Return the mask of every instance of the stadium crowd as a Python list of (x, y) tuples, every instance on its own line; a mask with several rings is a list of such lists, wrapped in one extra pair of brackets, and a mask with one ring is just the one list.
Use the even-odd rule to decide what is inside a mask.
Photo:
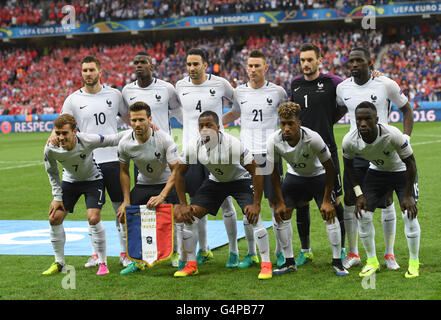
[(173, 18), (190, 16), (243, 13), (264, 11), (291, 10), (332, 7), (338, 2), (334, 0), (286, 0), (282, 1), (268, 0), (253, 1), (249, 0), (218, 0), (214, 1), (204, 0), (183, 0), (175, 1), (167, 0), (163, 1), (151, 0), (132, 1), (120, 0), (85, 1), (81, 0), (71, 1), (53, 1), (17, 0), (8, 0), (0, 5), (0, 26), (5, 27), (46, 25), (59, 24), (65, 15), (62, 11), (63, 6), (71, 5), (75, 8), (76, 20), (80, 23), (94, 23), (99, 21), (114, 20), (161, 18)]
[[(5, 49), (1, 51), (0, 67), (3, 71), (0, 75), (0, 114), (38, 114), (59, 112), (65, 98), (72, 92), (81, 86), (81, 77), (78, 65), (81, 58), (89, 54), (96, 55), (103, 63), (103, 83), (121, 89), (127, 83), (135, 80), (132, 65), (133, 56), (136, 52), (145, 50), (152, 56), (155, 67), (155, 76), (174, 84), (186, 73), (183, 58), (191, 47), (201, 47), (209, 53), (209, 72), (225, 77), (235, 87), (247, 80), (245, 69), (245, 58), (252, 49), (259, 48), (269, 57), (268, 79), (285, 88), (289, 94), (291, 81), (299, 72), (298, 49), (303, 42), (317, 43), (321, 47), (324, 57), (321, 69), (324, 73), (330, 72), (344, 78), (348, 76), (345, 66), (350, 48), (357, 44), (370, 48), (374, 60), (383, 45), (383, 35), (391, 33), (391, 30), (361, 31), (356, 33), (349, 29), (337, 31), (300, 33), (294, 32), (270, 36), (252, 35), (245, 39), (231, 37), (214, 39), (202, 38), (198, 40), (182, 40), (172, 43), (124, 43), (112, 46), (103, 44), (86, 47), (59, 47), (46, 48), (46, 52), (39, 52), (34, 49)], [(411, 34), (410, 38), (393, 42), (379, 60), (378, 68), (388, 76), (397, 81), (412, 101), (441, 101), (440, 61), (441, 57), (441, 30), (439, 26), (428, 30), (426, 25), (405, 34)], [(417, 35), (420, 30), (424, 37)]]
[[(11, 27), (54, 25), (59, 24), (66, 14), (61, 9), (66, 5), (72, 5), (75, 9), (77, 23), (93, 23), (101, 21), (135, 19), (164, 18), (174, 18), (192, 16), (200, 16), (222, 14), (232, 14), (267, 11), (312, 9), (334, 7), (341, 2), (334, 0), (285, 0), (281, 1), (271, 0), (217, 0), (213, 1), (205, 0), (180, 0), (176, 1), (166, 0), (161, 1), (153, 0), (130, 1), (124, 0), (106, 0), (96, 1), (78, 0), (72, 1), (60, 0), (39, 1), (33, 0), (8, 0), (0, 3), (0, 28)], [(341, 3), (346, 7), (355, 7), (368, 4), (377, 5), (389, 4), (391, 0), (345, 0)]]

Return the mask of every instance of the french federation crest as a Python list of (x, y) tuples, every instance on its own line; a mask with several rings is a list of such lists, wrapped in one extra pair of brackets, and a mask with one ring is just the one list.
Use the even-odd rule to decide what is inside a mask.
[(138, 262), (143, 263), (151, 267), (158, 263), (169, 259), (173, 252), (173, 208), (171, 204), (161, 204), (154, 210), (149, 209), (144, 205), (128, 206), (125, 211), (126, 225), (126, 251), (129, 259)]

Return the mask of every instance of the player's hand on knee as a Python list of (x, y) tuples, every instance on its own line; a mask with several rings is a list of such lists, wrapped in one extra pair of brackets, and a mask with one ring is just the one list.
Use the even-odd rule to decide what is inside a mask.
[(53, 217), (55, 213), (57, 210), (61, 210), (65, 212), (66, 210), (64, 206), (63, 201), (59, 201), (53, 200), (50, 205), (49, 210), (49, 218)]
[(402, 212), (406, 212), (407, 210), (407, 215), (409, 219), (413, 219), (417, 217), (418, 211), (415, 201), (413, 197), (404, 197), (403, 200), (400, 205), (401, 207)]
[(275, 205), (274, 210), (274, 219), (275, 219), (277, 223), (283, 223), (284, 217), (285, 219), (287, 209), (284, 203), (279, 203)]
[(118, 220), (120, 223), (124, 223), (125, 221), (125, 214), (124, 216), (126, 206), (130, 206), (130, 203), (124, 202), (120, 205), (120, 206), (117, 211), (117, 216)]
[(254, 225), (258, 222), (260, 211), (260, 206), (253, 204), (251, 205), (249, 205), (244, 208), (244, 212), (246, 216), (249, 223), (253, 225)]
[(323, 219), (324, 219), (329, 223), (335, 223), (335, 221), (336, 213), (334, 205), (332, 203), (324, 201), (321, 206), (320, 211), (322, 215)]
[(179, 205), (180, 208), (179, 209), (180, 216), (183, 222), (188, 224), (192, 224), (194, 222), (193, 211), (191, 206), (189, 205)]
[(356, 216), (358, 219), (362, 218), (362, 210), (367, 210), (367, 203), (366, 198), (362, 195), (361, 195), (357, 198), (355, 206), (355, 210), (354, 212)]

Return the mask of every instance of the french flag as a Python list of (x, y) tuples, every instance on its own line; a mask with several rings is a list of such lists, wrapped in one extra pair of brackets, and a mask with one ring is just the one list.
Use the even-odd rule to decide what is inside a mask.
[(133, 261), (144, 263), (150, 267), (164, 260), (168, 260), (173, 252), (173, 208), (171, 204), (161, 204), (154, 210), (149, 209), (144, 205), (126, 206), (126, 233), (127, 239), (126, 244), (128, 257)]

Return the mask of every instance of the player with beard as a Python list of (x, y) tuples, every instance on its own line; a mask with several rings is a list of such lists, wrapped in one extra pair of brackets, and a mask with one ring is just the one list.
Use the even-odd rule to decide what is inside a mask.
[(126, 85), (122, 90), (122, 94), (124, 102), (127, 107), (139, 101), (143, 102), (150, 106), (152, 114), (152, 123), (167, 134), (171, 135), (171, 129), (170, 120), (173, 116), (182, 124), (182, 108), (175, 89), (171, 83), (164, 81), (153, 76), (154, 67), (152, 63), (152, 59), (146, 52), (138, 52), (135, 56), (133, 62), (134, 70), (137, 78), (136, 81)]
[[(346, 113), (346, 109), (337, 105), (336, 100), (336, 86), (344, 80), (339, 77), (331, 74), (323, 74), (318, 70), (323, 58), (319, 47), (311, 43), (304, 43), (300, 49), (300, 67), (303, 74), (293, 79), (291, 86), (291, 101), (299, 104), (301, 108), (299, 116), (302, 126), (306, 127), (318, 133), (325, 142), (331, 153), (335, 169), (334, 189), (332, 195), (335, 202), (335, 207), (341, 230), (342, 260), (346, 258), (345, 244), (344, 209), (340, 199), (342, 192), (342, 187), (338, 151), (334, 136), (333, 127), (336, 122)], [(301, 246), (301, 250), (296, 260), (297, 266), (300, 266), (314, 259), (310, 244), (310, 211), (309, 202), (303, 202), (297, 208), (296, 220)]]
[[(253, 229), (262, 260), (258, 280), (272, 279), (272, 267), (270, 259), (270, 251), (267, 231), (261, 218), (261, 203), (263, 184), (263, 176), (257, 173), (258, 167), (253, 157), (241, 141), (220, 129), (219, 118), (216, 112), (210, 111), (205, 111), (198, 117), (198, 124), (199, 134), (187, 143), (184, 150), (183, 163), (178, 166), (175, 179), (175, 185), (179, 200), (179, 205), (175, 207), (175, 218), (184, 225), (182, 235), (183, 250), (187, 255), (187, 263), (185, 268), (175, 273), (174, 277), (185, 277), (198, 274), (196, 255), (197, 225), (207, 213), (216, 215), (221, 205), (228, 196), (234, 197)], [(189, 204), (185, 195), (186, 187), (184, 176), (192, 163), (197, 160), (203, 164), (210, 173), (209, 178), (205, 180), (196, 193)]]
[[(255, 160), (259, 165), (264, 176), (264, 194), (268, 201), (273, 218), (273, 228), (276, 240), (276, 245), (275, 252), (277, 259), (277, 266), (280, 267), (286, 262), (280, 245), (278, 224), (274, 217), (274, 188), (271, 181), (270, 176), (272, 170), (266, 165), (266, 140), (269, 135), (277, 130), (277, 108), (279, 104), (287, 101), (287, 94), (284, 88), (266, 80), (265, 75), (269, 67), (266, 61), (265, 54), (259, 50), (253, 50), (248, 57), (246, 69), (249, 79), (249, 81), (235, 89), (232, 110), (223, 115), (223, 123), (227, 124), (239, 118), (241, 119), (240, 131), (240, 137), (245, 146), (253, 155)], [(259, 262), (257, 255), (253, 229), (244, 216), (243, 222), (248, 246), (248, 253), (243, 261), (239, 264), (239, 268), (246, 268)], [(279, 173), (282, 177), (283, 171), (282, 162), (280, 161)]]
[[(403, 114), (403, 130), (409, 142), (414, 120), (413, 112), (408, 100), (396, 82), (386, 76), (373, 77), (371, 72), (372, 64), (369, 50), (362, 47), (354, 47), (349, 54), (348, 65), (352, 76), (337, 86), (337, 104), (347, 108), (350, 118), (350, 131), (357, 130), (355, 111), (356, 107), (362, 102), (367, 101), (374, 104), (381, 124), (388, 124), (390, 111), (393, 103)], [(345, 209), (344, 207), (345, 226), (348, 239), (348, 255), (343, 264), (347, 269), (361, 262), (358, 251), (358, 222), (354, 214), (356, 198), (351, 181), (344, 175), (343, 184)], [(394, 255), (394, 245), (396, 230), (396, 213), (391, 192), (385, 196), (383, 203), (378, 205), (382, 212), (382, 221), (385, 243), (385, 262), (388, 269), (395, 270), (400, 269)], [(359, 182), (363, 181), (370, 162), (357, 155), (353, 162), (355, 176)]]
[[(208, 66), (207, 53), (201, 49), (196, 48), (189, 51), (186, 58), (186, 67), (189, 75), (176, 82), (176, 88), (183, 110), (183, 151), (191, 139), (199, 136), (198, 125), (198, 118), (205, 111), (212, 111), (216, 113), (221, 120), (222, 116), (222, 110), (224, 99), (233, 100), (233, 89), (230, 83), (225, 79), (206, 72)], [(225, 267), (234, 268), (238, 266), (237, 226), (237, 217), (235, 208), (232, 201), (232, 197), (230, 196), (225, 199), (221, 206), (223, 218), (229, 241), (229, 247), (230, 255)], [(209, 172), (202, 164), (194, 163), (190, 167), (186, 175), (186, 190), (192, 198), (197, 190), (208, 177)], [(206, 226), (207, 222), (207, 216), (204, 216), (198, 224), (199, 232), (199, 250), (197, 256), (198, 265), (214, 257), (208, 246)], [(223, 125), (219, 128), (223, 132)]]
[[(151, 127), (155, 130), (159, 129), (172, 136), (170, 120), (173, 116), (182, 124), (182, 108), (174, 86), (170, 83), (153, 76), (154, 67), (152, 63), (152, 58), (145, 52), (137, 52), (133, 61), (134, 70), (137, 80), (125, 86), (122, 90), (122, 95), (124, 102), (127, 107), (137, 102), (144, 102), (150, 107), (152, 116)], [(174, 242), (174, 251), (171, 258), (173, 267), (178, 267), (178, 262), (179, 256), (178, 252), (179, 246), (176, 236), (177, 227), (175, 225)], [(139, 172), (137, 167), (134, 165), (134, 179), (136, 184)]]
[[(379, 119), (375, 105), (368, 101), (363, 101), (355, 109), (356, 130), (351, 131), (345, 135), (342, 143), (344, 166), (348, 178), (353, 186), (353, 190), (356, 197), (355, 210), (361, 240), (366, 251), (367, 259), (366, 263), (359, 275), (367, 278), (379, 269), (379, 262), (376, 256), (375, 239), (375, 228), (372, 220), (375, 208), (384, 204), (384, 195), (388, 195), (395, 190), (399, 201), (405, 226), (404, 231), (407, 240), (409, 252), (409, 265), (408, 270), (405, 274), (405, 278), (414, 278), (419, 276), (419, 257), (418, 259), (421, 231), (417, 216), (418, 211), (416, 205), (418, 199), (417, 188), (415, 188), (417, 170), (414, 155), (407, 136), (403, 135), (401, 131), (395, 127), (379, 123)], [(363, 180), (359, 180), (354, 171), (354, 160), (357, 154), (371, 163)]]

